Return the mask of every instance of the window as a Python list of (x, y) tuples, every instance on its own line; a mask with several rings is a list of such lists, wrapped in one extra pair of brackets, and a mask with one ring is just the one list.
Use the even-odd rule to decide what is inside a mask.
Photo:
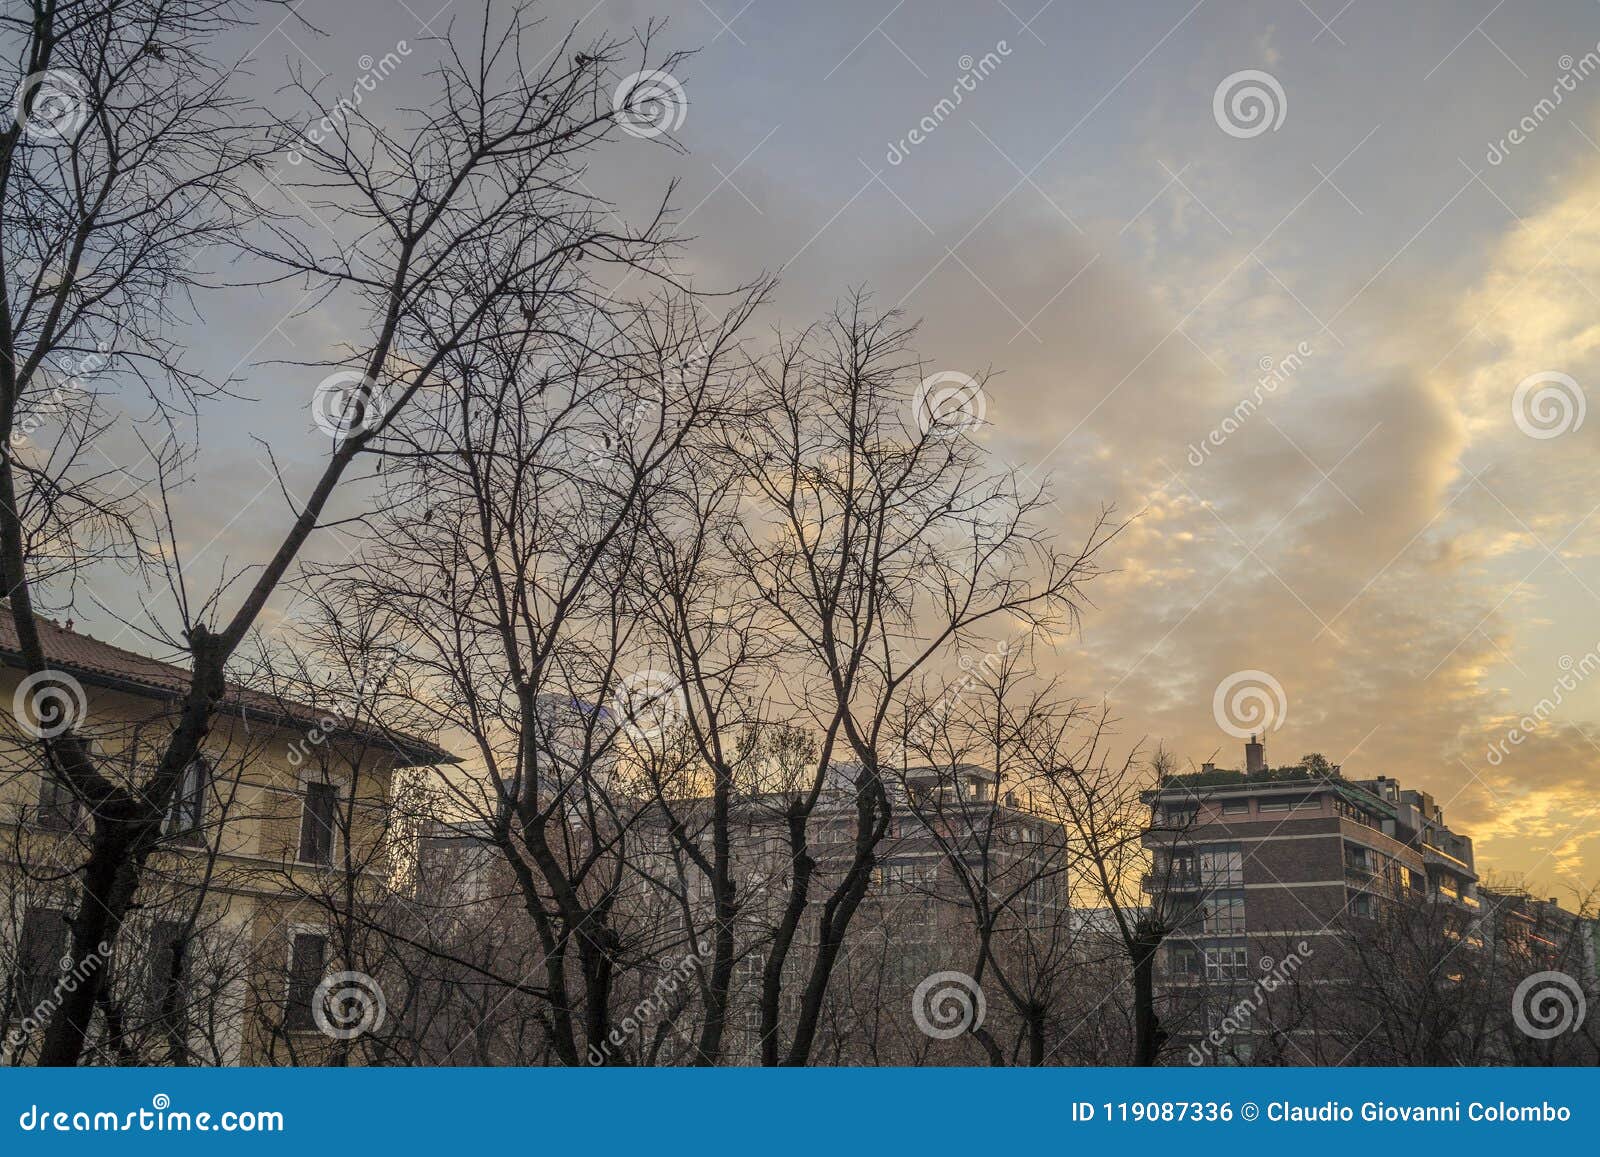
[(1245, 929), (1245, 903), (1242, 897), (1230, 897), (1228, 898), (1213, 898), (1204, 905), (1202, 923), (1204, 933), (1212, 935), (1241, 934)]
[(1377, 900), (1372, 894), (1363, 892), (1353, 895), (1350, 900), (1349, 908), (1352, 915), (1365, 919), (1374, 919), (1377, 915)]
[(58, 909), (29, 908), (24, 913), (22, 934), (17, 963), (18, 971), (16, 990), (20, 1004), (20, 1015), (27, 1016), (50, 996), (61, 968), (60, 961), (69, 946), (67, 915)]
[(1291, 806), (1291, 801), (1284, 799), (1278, 799), (1274, 800), (1263, 800), (1258, 803), (1258, 810), (1261, 812), (1277, 812), (1290, 810)]
[(1356, 823), (1372, 828), (1377, 829), (1379, 824), (1371, 815), (1342, 799), (1335, 797), (1334, 802), (1334, 809), (1337, 814)]
[(210, 765), (202, 758), (197, 758), (188, 765), (180, 779), (166, 819), (165, 831), (175, 842), (189, 844), (203, 843), (204, 802), (211, 775)]
[(1199, 851), (1199, 869), (1201, 885), (1207, 887), (1239, 886), (1243, 884), (1242, 854), (1238, 848), (1221, 846)]
[(288, 980), (288, 990), (284, 1026), (289, 1031), (305, 1031), (315, 1027), (312, 1004), (316, 989), (321, 980), (326, 961), (326, 936), (312, 933), (296, 933), (293, 938)]
[(39, 826), (55, 830), (71, 830), (77, 823), (78, 802), (67, 782), (52, 770), (46, 770), (42, 776), (36, 817), (36, 821)]
[(752, 952), (736, 961), (732, 986), (737, 990), (757, 990), (761, 985), (766, 962), (765, 954)]
[(1225, 801), (1222, 805), (1222, 814), (1227, 815), (1248, 814), (1250, 811), (1250, 804), (1248, 800), (1240, 800), (1238, 801)]
[(305, 784), (300, 832), (299, 860), (306, 863), (327, 864), (331, 862), (334, 848), (335, 816), (338, 798), (337, 786), (330, 783), (311, 782)]
[(1197, 808), (1192, 807), (1168, 807), (1164, 813), (1164, 822), (1166, 826), (1180, 828), (1187, 827), (1194, 823), (1197, 815)]
[(1204, 963), (1206, 980), (1218, 982), (1245, 979), (1248, 968), (1248, 949), (1241, 947), (1227, 947), (1204, 949)]
[(181, 1024), (189, 967), (184, 923), (175, 921), (158, 921), (152, 926), (148, 958), (150, 973), (147, 994), (149, 1019), (168, 1022), (176, 1026)]
[(1170, 964), (1172, 974), (1177, 977), (1198, 978), (1201, 973), (1200, 955), (1193, 946), (1173, 946), (1171, 951)]

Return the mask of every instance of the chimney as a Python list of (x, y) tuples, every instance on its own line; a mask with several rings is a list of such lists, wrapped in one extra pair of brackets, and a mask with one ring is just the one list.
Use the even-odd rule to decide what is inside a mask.
[(1257, 736), (1253, 735), (1245, 746), (1246, 774), (1256, 774), (1266, 771), (1266, 765), (1264, 751), (1264, 744), (1258, 740)]

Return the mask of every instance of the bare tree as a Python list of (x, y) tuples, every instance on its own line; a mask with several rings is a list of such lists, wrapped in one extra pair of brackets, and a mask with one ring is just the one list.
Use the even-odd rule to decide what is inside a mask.
[[(968, 643), (989, 624), (1005, 621), (1023, 634), (1072, 622), (1110, 532), (1103, 516), (1095, 521), (1079, 550), (1063, 551), (1036, 521), (1048, 501), (1043, 488), (991, 467), (963, 419), (920, 410), (912, 398), (924, 371), (910, 351), (912, 332), (893, 315), (875, 316), (859, 296), (825, 323), (780, 344), (754, 371), (751, 403), (736, 446), (749, 487), (732, 556), (743, 562), (742, 578), (785, 643), (783, 697), (788, 718), (805, 722), (821, 737), (815, 765), (785, 810), (790, 859), (786, 902), (773, 934), (762, 981), (761, 1029), (764, 1064), (804, 1064), (811, 1055), (828, 985), (853, 917), (865, 897), (894, 808), (888, 789), (896, 770), (885, 762), (905, 695), (928, 663)], [(854, 800), (854, 832), (847, 851), (832, 853), (824, 875), (807, 828), (824, 792), (843, 792)], [(785, 967), (818, 887), (823, 893), (793, 1021), (784, 1041), (779, 1022)]]
[[(219, 0), (40, 2), (17, 25), (23, 114), (0, 137), (0, 203), (5, 207), (4, 297), (0, 301), (0, 439), (27, 428), (48, 359), (95, 350), (120, 370), (188, 403), (213, 388), (186, 371), (166, 332), (168, 307), (210, 287), (186, 258), (201, 247), (233, 243), (277, 263), (320, 304), (343, 294), (367, 314), (367, 337), (349, 351), (348, 372), (323, 381), (320, 416), (335, 436), (324, 465), (302, 501), (290, 497), (291, 523), (258, 566), (224, 577), (206, 594), (189, 592), (170, 515), (146, 533), (182, 624), (160, 639), (192, 672), (163, 749), (150, 767), (128, 774), (107, 766), (69, 727), (40, 740), (40, 759), (88, 807), (92, 828), (71, 929), (70, 967), (85, 976), (50, 1022), (41, 1062), (72, 1065), (82, 1055), (104, 976), (95, 945), (117, 940), (182, 777), (201, 750), (226, 691), (224, 671), (316, 530), (328, 521), (331, 501), (358, 458), (381, 454), (397, 419), (414, 403), (429, 403), (459, 352), (510, 311), (522, 310), (536, 327), (558, 307), (602, 296), (588, 271), (640, 260), (640, 235), (611, 227), (609, 210), (583, 188), (581, 157), (604, 139), (616, 119), (611, 72), (627, 46), (607, 37), (538, 54), (521, 10), (503, 24), (490, 15), (467, 51), (447, 39), (438, 46), (437, 105), (395, 130), (351, 110), (312, 105), (334, 132), (295, 140), (298, 194), (314, 219), (267, 218), (261, 238), (242, 237), (240, 223), (260, 211), (241, 196), (266, 151), (284, 146), (293, 124), (262, 132), (222, 89), (229, 70), (206, 55), (215, 36), (235, 24), (236, 8)], [(25, 669), (41, 676), (52, 669), (34, 620), (34, 589), (105, 555), (93, 532), (124, 533), (118, 508), (99, 502), (75, 455), (53, 455), (50, 477), (11, 452), (0, 463), (0, 559)], [(170, 441), (157, 447), (162, 488), (175, 483), (185, 456)]]

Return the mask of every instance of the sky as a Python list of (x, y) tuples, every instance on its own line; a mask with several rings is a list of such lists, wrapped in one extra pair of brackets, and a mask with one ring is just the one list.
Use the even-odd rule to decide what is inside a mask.
[[(1595, 3), (1147, 0), (1134, 4), (1023, 0), (588, 2), (546, 4), (550, 26), (622, 32), (664, 18), (661, 44), (698, 51), (673, 74), (686, 94), (677, 152), (647, 138), (619, 143), (596, 173), (624, 214), (676, 177), (686, 258), (699, 284), (735, 284), (767, 271), (782, 279), (761, 326), (803, 326), (857, 287), (923, 323), (918, 345), (931, 367), (988, 377), (980, 438), (999, 466), (1051, 481), (1059, 532), (1078, 537), (1103, 503), (1129, 518), (1079, 635), (1057, 639), (1040, 663), (1119, 716), (1122, 740), (1164, 744), (1184, 760), (1240, 766), (1240, 732), (1261, 724), (1272, 763), (1319, 750), (1353, 776), (1390, 775), (1433, 794), (1452, 826), (1474, 837), (1480, 870), (1520, 874), (1551, 896), (1600, 879), (1600, 489), (1592, 485), (1600, 414), (1583, 417), (1600, 369), (1600, 6)], [(185, 544), (207, 564), (259, 557), (289, 518), (253, 434), (303, 478), (326, 449), (309, 417), (315, 375), (280, 359), (314, 360), (350, 334), (337, 309), (288, 316), (290, 301), (264, 290), (208, 304), (198, 357), (242, 375), (244, 400), (212, 402), (197, 417), (205, 448), (180, 508)], [(477, 22), (465, 0), (352, 0), (315, 11), (316, 30), (275, 12), (241, 40), (240, 85), (281, 104), (288, 69), (299, 67), (335, 99), (399, 42), (418, 47), (364, 99), (363, 111), (382, 119), (426, 97), (426, 36)], [(74, 613), (100, 635), (119, 631), (88, 599)]]

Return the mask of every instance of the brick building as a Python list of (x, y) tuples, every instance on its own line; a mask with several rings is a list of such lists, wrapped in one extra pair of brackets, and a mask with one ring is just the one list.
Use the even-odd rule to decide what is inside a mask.
[(1425, 980), (1413, 988), (1433, 996), (1432, 976), (1445, 987), (1504, 977), (1569, 964), (1592, 930), (1555, 901), (1487, 889), (1480, 882), (1471, 838), (1450, 828), (1434, 797), (1382, 775), (1359, 780), (1317, 757), (1289, 766), (1269, 767), (1264, 744), (1254, 736), (1245, 745), (1243, 770), (1204, 765), (1198, 773), (1171, 776), (1143, 797), (1152, 810), (1145, 843), (1152, 860), (1142, 888), (1169, 931), (1156, 964), (1165, 999), (1164, 1018), (1175, 1040), (1200, 1043), (1190, 1060), (1252, 1060), (1263, 1037), (1276, 1035), (1289, 1063), (1340, 1063), (1348, 1053), (1343, 1025), (1357, 1023), (1384, 998), (1371, 992), (1392, 980), (1397, 987), (1415, 979), (1397, 975), (1407, 967)]

